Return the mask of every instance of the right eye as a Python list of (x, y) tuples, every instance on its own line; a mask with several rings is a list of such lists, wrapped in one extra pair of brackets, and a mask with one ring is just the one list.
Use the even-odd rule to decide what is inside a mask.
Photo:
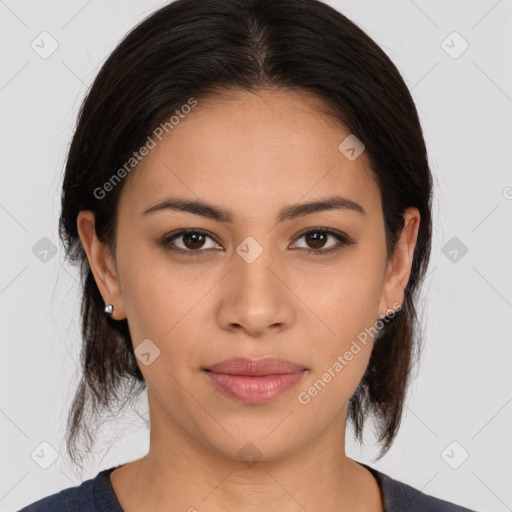
[[(181, 230), (165, 236), (159, 241), (159, 244), (168, 250), (182, 254), (197, 256), (207, 251), (204, 248), (205, 240), (209, 238), (213, 243), (218, 245), (210, 234), (201, 230)], [(208, 250), (214, 247), (207, 247)]]

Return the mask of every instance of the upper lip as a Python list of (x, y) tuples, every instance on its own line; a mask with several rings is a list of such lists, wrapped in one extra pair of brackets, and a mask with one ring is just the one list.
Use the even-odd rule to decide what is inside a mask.
[(279, 374), (287, 374), (299, 372), (307, 369), (303, 365), (279, 358), (269, 357), (253, 360), (245, 358), (236, 358), (220, 362), (204, 369), (212, 372), (235, 375), (254, 376), (259, 376)]

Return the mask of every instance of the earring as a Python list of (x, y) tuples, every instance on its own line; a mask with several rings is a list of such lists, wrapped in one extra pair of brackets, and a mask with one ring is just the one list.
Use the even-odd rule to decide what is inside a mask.
[(105, 314), (111, 318), (112, 318), (113, 311), (114, 307), (112, 304), (108, 304), (110, 305), (106, 305), (104, 309)]
[(401, 305), (399, 305), (397, 309), (398, 310), (393, 310), (389, 308), (387, 309), (386, 313), (387, 314), (382, 316), (380, 315), (379, 314), (379, 319), (384, 319), (386, 318), (397, 311), (398, 311), (401, 309)]

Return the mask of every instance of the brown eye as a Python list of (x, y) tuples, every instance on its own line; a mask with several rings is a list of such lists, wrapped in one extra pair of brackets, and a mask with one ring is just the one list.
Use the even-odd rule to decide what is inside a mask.
[(205, 236), (198, 233), (191, 232), (184, 235), (182, 235), (183, 241), (184, 246), (189, 249), (193, 250), (202, 248), (204, 244)]
[(328, 237), (324, 232), (315, 231), (317, 232), (311, 232), (305, 235), (307, 242), (311, 248), (316, 249), (322, 249), (325, 244)]
[[(334, 231), (326, 229), (313, 228), (301, 234), (296, 240), (304, 239), (306, 243), (306, 247), (297, 247), (300, 249), (304, 250), (309, 253), (322, 254), (327, 254), (340, 249), (344, 246), (354, 244), (348, 237)], [(326, 245), (330, 238), (335, 240), (335, 244)]]
[[(187, 254), (198, 256), (210, 249), (220, 247), (211, 236), (204, 232), (196, 230), (182, 230), (174, 234), (166, 236), (160, 241), (160, 245), (167, 249), (178, 253)], [(207, 240), (211, 241), (209, 245)]]

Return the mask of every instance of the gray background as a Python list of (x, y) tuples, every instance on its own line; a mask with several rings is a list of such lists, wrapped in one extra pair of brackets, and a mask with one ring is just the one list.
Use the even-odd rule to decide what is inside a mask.
[[(512, 120), (512, 0), (455, 1), (397, 0), (379, 1), (343, 0), (327, 2), (364, 28), (395, 62), (413, 93), (422, 121), (435, 183), (433, 254), (423, 293), (426, 343), (421, 366), (410, 389), (398, 438), (388, 455), (373, 464), (377, 450), (369, 446), (361, 450), (347, 433), (347, 454), (429, 494), (481, 511), (512, 511), (512, 374), (511, 370), (512, 264)], [(145, 0), (24, 2), (13, 0), (0, 1), (2, 66), (0, 72), (1, 173), (0, 218), (2, 237), (0, 284), (1, 345), (0, 430), (0, 511), (10, 511), (96, 475), (99, 470), (143, 456), (149, 447), (146, 397), (142, 398), (137, 408), (109, 421), (102, 430), (96, 449), (82, 473), (73, 468), (64, 451), (65, 418), (78, 380), (77, 364), (80, 350), (79, 291), (76, 269), (65, 264), (57, 233), (63, 163), (80, 103), (97, 70), (124, 34), (164, 2)], [(59, 45), (51, 55), (43, 55), (52, 49), (53, 39)]]

